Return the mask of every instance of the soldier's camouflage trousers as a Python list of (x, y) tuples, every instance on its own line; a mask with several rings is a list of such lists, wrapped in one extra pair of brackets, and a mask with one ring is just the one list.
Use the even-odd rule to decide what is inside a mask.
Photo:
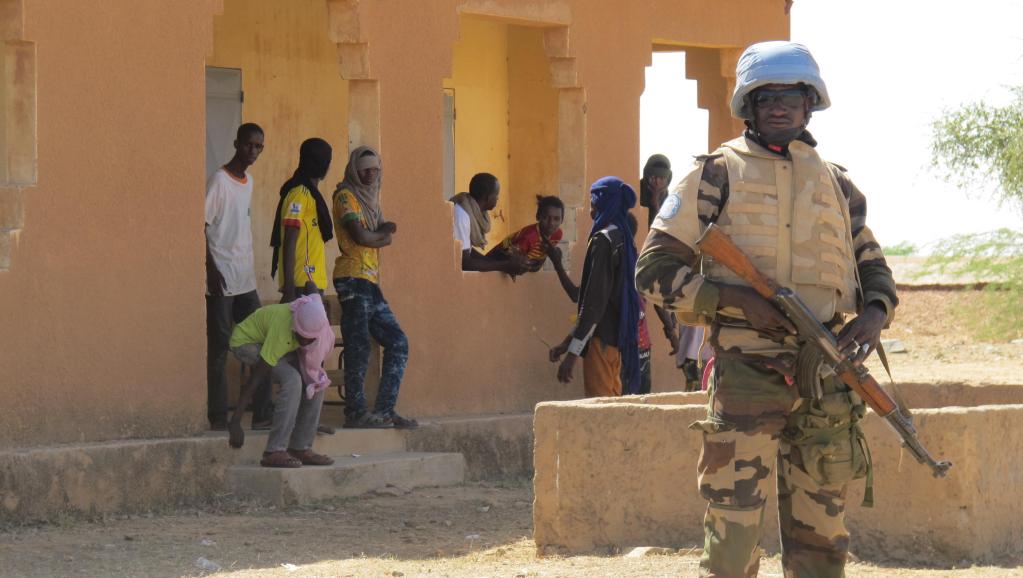
[(847, 482), (867, 475), (869, 468), (866, 447), (856, 422), (863, 414), (862, 402), (836, 381), (825, 380), (825, 395), (821, 401), (801, 400), (796, 388), (787, 386), (783, 375), (745, 360), (729, 359), (727, 354), (716, 359), (707, 420), (693, 425), (705, 433), (698, 469), (700, 494), (709, 502), (704, 521), (705, 547), (699, 576), (721, 578), (756, 577), (759, 565), (758, 549), (772, 474), (777, 476), (779, 515), (784, 573), (787, 578), (820, 578), (843, 577), (850, 537), (843, 523)]

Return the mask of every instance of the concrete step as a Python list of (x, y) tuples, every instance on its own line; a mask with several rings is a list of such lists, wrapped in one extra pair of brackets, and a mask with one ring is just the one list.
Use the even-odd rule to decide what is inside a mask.
[[(406, 451), (406, 432), (402, 430), (388, 429), (350, 429), (338, 428), (334, 435), (317, 434), (313, 446), (314, 451), (333, 456), (349, 456), (353, 454), (382, 454)], [(258, 464), (266, 445), (268, 432), (246, 430), (245, 445), (239, 450), (232, 452), (236, 457), (234, 464)], [(227, 446), (227, 432), (208, 432), (204, 435), (211, 437), (222, 437)]]
[(419, 487), (455, 485), (464, 482), (465, 464), (463, 456), (457, 453), (396, 452), (371, 454), (334, 456), (336, 462), (330, 466), (304, 466), (300, 468), (266, 468), (256, 465), (237, 465), (229, 468), (227, 479), (230, 490), (239, 497), (254, 499), (281, 506), (300, 504), (323, 499), (357, 496), (390, 486), (406, 490)]

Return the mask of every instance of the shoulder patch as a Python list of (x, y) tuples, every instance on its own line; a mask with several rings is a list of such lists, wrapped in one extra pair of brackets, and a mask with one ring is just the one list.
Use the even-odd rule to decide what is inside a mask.
[(289, 213), (293, 215), (298, 215), (301, 213), (302, 207), (300, 203), (296, 202), (292, 202), (289, 206)]
[(681, 204), (680, 197), (676, 194), (669, 194), (663, 203), (660, 210), (657, 215), (657, 217), (663, 220), (669, 220), (676, 216), (680, 208)]

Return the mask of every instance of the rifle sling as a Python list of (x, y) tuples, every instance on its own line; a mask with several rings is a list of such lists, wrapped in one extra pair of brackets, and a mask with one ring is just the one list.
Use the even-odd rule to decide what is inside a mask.
[(892, 396), (898, 405), (899, 410), (906, 418), (911, 420), (912, 414), (892, 376), (886, 352), (879, 340), (876, 350), (879, 358), (889, 378)]

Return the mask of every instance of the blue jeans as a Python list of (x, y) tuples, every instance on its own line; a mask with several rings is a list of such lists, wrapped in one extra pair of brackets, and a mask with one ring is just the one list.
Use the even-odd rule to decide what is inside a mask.
[(364, 391), (364, 384), (371, 352), (371, 338), (379, 343), (383, 349), (382, 369), (374, 413), (386, 416), (393, 415), (398, 396), (400, 385), (408, 359), (408, 341), (397, 320), (376, 284), (364, 279), (345, 277), (334, 279), (334, 284), (341, 306), (341, 333), (344, 343), (345, 412), (346, 418), (353, 418), (367, 411), (367, 403)]

